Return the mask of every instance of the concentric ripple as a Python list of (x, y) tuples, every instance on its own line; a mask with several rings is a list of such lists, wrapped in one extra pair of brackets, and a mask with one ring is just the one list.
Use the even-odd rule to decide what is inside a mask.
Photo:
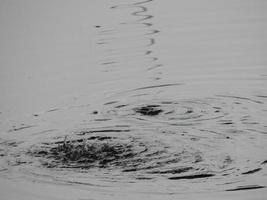
[(130, 104), (118, 102), (112, 103), (113, 107), (106, 111), (108, 114), (120, 117), (126, 118), (128, 117), (144, 121), (164, 123), (171, 125), (183, 126), (202, 123), (201, 121), (210, 120), (214, 120), (222, 118), (229, 114), (224, 108), (223, 110), (224, 103), (215, 98), (209, 98), (200, 100), (196, 99), (192, 99), (188, 100), (184, 99), (176, 101), (170, 101), (166, 100), (160, 101), (145, 101), (141, 103), (137, 102)]
[[(16, 144), (16, 148), (11, 151), (10, 155), (14, 157), (13, 164), (30, 176), (41, 177), (45, 179), (55, 178), (55, 172), (57, 181), (69, 182), (69, 172), (74, 178), (76, 183), (87, 184), (92, 182), (84, 177), (92, 178), (89, 172), (97, 170), (101, 179), (93, 178), (94, 182), (102, 183), (101, 178), (119, 181), (126, 180), (159, 180), (163, 178), (171, 181), (202, 179), (207, 185), (210, 181), (222, 186), (230, 182), (239, 182), (248, 176), (260, 174), (266, 166), (266, 156), (263, 152), (266, 147), (262, 141), (266, 133), (264, 121), (260, 121), (257, 114), (266, 114), (262, 109), (263, 102), (245, 98), (220, 95), (204, 98), (176, 99), (156, 98), (152, 100), (133, 98), (137, 95), (127, 95), (103, 102), (101, 110), (92, 112), (90, 122), (82, 125), (71, 133), (67, 133), (63, 136), (49, 138), (31, 146), (30, 148), (22, 144)], [(87, 175), (80, 178), (85, 171)], [(57, 173), (60, 168), (61, 173)]]
[(9, 158), (7, 162), (24, 175), (32, 179), (56, 181), (60, 183), (69, 183), (97, 185), (105, 186), (110, 181), (115, 181), (116, 183), (147, 180), (159, 181), (163, 179), (170, 181), (180, 181), (187, 180), (191, 185), (188, 189), (196, 184), (193, 180), (201, 180), (201, 187), (196, 190), (208, 190), (211, 182), (221, 188), (229, 189), (229, 185), (247, 181), (248, 177), (260, 176), (266, 168), (266, 131), (266, 126), (262, 116), (267, 114), (264, 108), (265, 104), (261, 99), (244, 98), (239, 96), (223, 95), (201, 98), (180, 98), (171, 99), (163, 98), (162, 92), (152, 98), (150, 94), (140, 96), (133, 92), (126, 92), (107, 100), (101, 104), (99, 110), (92, 110), (89, 121), (78, 125), (76, 130), (56, 136), (43, 138), (37, 143), (29, 145), (25, 143), (11, 142), (5, 144), (11, 148), (3, 156)]
[[(129, 98), (122, 97), (123, 101), (106, 102), (106, 110), (102, 113), (106, 117), (110, 116), (110, 119), (119, 119), (120, 122), (124, 122), (131, 126), (135, 127), (136, 131), (141, 131), (146, 130), (154, 133), (153, 137), (159, 137), (159, 140), (166, 141), (165, 146), (172, 150), (168, 155), (176, 155), (180, 153), (176, 146), (182, 147), (182, 154), (188, 155), (173, 164), (164, 164), (162, 168), (167, 168), (166, 172), (172, 172), (184, 164), (189, 164), (190, 170), (190, 174), (196, 174), (196, 177), (203, 177), (199, 171), (218, 176), (225, 177), (231, 175), (237, 176), (246, 174), (252, 170), (255, 173), (261, 170), (260, 164), (265, 158), (261, 148), (266, 148), (260, 140), (262, 139), (262, 134), (266, 134), (265, 122), (261, 117), (267, 115), (263, 108), (263, 101), (237, 96), (218, 95), (211, 97), (197, 99), (181, 99), (171, 100), (158, 98), (152, 101), (144, 99), (140, 102), (134, 95)], [(257, 159), (252, 155), (256, 153), (259, 157)], [(166, 174), (162, 170), (160, 174)], [(235, 151), (236, 147), (240, 150)], [(257, 145), (252, 144), (257, 143)]]
[[(11, 168), (14, 174), (35, 180), (78, 185), (88, 185), (94, 188), (105, 188), (105, 191), (117, 189), (132, 183), (141, 184), (145, 191), (151, 191), (154, 183), (158, 185), (164, 180), (165, 186), (161, 191), (184, 192), (211, 190), (221, 190), (232, 191), (246, 189), (265, 188), (264, 181), (258, 182), (265, 175), (267, 159), (265, 152), (267, 152), (266, 141), (267, 130), (266, 120), (267, 116), (266, 95), (257, 95), (250, 97), (230, 94), (196, 95), (189, 95), (183, 94), (187, 89), (178, 90), (185, 84), (177, 82), (162, 82), (161, 84), (139, 85), (135, 88), (112, 94), (94, 105), (87, 119), (76, 125), (77, 128), (64, 133), (52, 132), (44, 137), (35, 135), (34, 143), (13, 140), (1, 142), (0, 156), (4, 158), (0, 170), (5, 172)], [(146, 67), (143, 62), (139, 70), (149, 72), (157, 68), (163, 68), (153, 48), (156, 42), (155, 35), (161, 31), (154, 28), (154, 24), (150, 21), (153, 17), (148, 11), (146, 4), (153, 1), (149, 0), (113, 6), (110, 10), (128, 9), (136, 20), (121, 22), (120, 29), (128, 31), (130, 25), (134, 26), (134, 30), (124, 40), (116, 29), (102, 29), (98, 26), (100, 39), (98, 45), (105, 45), (108, 57), (101, 60), (102, 66), (106, 68), (112, 68), (129, 64), (127, 53), (135, 55), (134, 60), (148, 60), (152, 62)], [(20, 128), (14, 128), (13, 131), (18, 131), (33, 127), (24, 125)], [(258, 176), (257, 181), (249, 182), (254, 176)], [(161, 79), (158, 74), (153, 78), (157, 81)], [(125, 41), (126, 46), (120, 47), (121, 41)], [(148, 185), (142, 185), (143, 181), (150, 181)], [(145, 27), (137, 32), (136, 27)], [(172, 187), (174, 181), (179, 187)], [(143, 52), (138, 58), (139, 52)], [(81, 107), (80, 112), (84, 113)], [(117, 48), (114, 44), (119, 44)]]

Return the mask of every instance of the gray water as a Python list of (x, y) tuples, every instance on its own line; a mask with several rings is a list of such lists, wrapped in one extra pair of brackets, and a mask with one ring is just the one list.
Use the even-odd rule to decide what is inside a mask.
[[(71, 199), (170, 199), (180, 197), (191, 199), (204, 194), (206, 198), (246, 198), (245, 190), (263, 200), (266, 194), (267, 178), (267, 98), (266, 85), (267, 67), (266, 44), (267, 40), (266, 13), (267, 3), (263, 1), (213, 1), (209, 0), (199, 1), (116, 0), (103, 2), (71, 2), (55, 5), (51, 2), (35, 3), (29, 1), (20, 8), (19, 2), (9, 3), (1, 1), (1, 9), (5, 10), (0, 24), (5, 28), (1, 35), (3, 45), (1, 49), (1, 91), (4, 95), (1, 101), (0, 175), (2, 188), (14, 187), (34, 183), (34, 191), (24, 193), (26, 198), (32, 198), (40, 193), (39, 198), (64, 199), (61, 193), (50, 197), (50, 192), (58, 188), (67, 194), (72, 191)], [(81, 160), (64, 161), (59, 158), (62, 154), (51, 154), (52, 150), (67, 141), (77, 146), (83, 143), (99, 145), (107, 144), (115, 147), (118, 155), (87, 161)], [(9, 200), (12, 196), (7, 189), (2, 191)], [(11, 13), (16, 11), (17, 15), (10, 19)], [(6, 179), (10, 183), (5, 186)]]

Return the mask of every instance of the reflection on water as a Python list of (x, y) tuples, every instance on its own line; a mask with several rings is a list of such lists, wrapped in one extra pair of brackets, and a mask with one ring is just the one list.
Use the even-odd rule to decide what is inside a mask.
[[(183, 67), (174, 62), (171, 67), (161, 61), (164, 57), (166, 61), (173, 59), (184, 50), (177, 47), (168, 54), (158, 53), (157, 40), (164, 31), (158, 28), (151, 8), (158, 4), (155, 0), (129, 1), (117, 4), (108, 9), (112, 14), (121, 14), (119, 23), (113, 27), (97, 26), (96, 45), (99, 50), (100, 71), (116, 78), (118, 82), (114, 90), (105, 92), (86, 104), (53, 109), (34, 116), (41, 118), (38, 122), (29, 118), (29, 123), (34, 125), (22, 124), (18, 127), (12, 127), (9, 131), (12, 135), (0, 140), (0, 155), (2, 159), (0, 165), (1, 176), (31, 180), (40, 183), (67, 185), (78, 187), (86, 186), (86, 190), (93, 191), (105, 195), (120, 195), (129, 194), (140, 195), (147, 194), (152, 195), (188, 194), (202, 192), (222, 191), (227, 192), (243, 190), (260, 190), (266, 187), (267, 159), (267, 99), (264, 87), (266, 80), (262, 79), (262, 74), (266, 72), (264, 67), (226, 65), (222, 68), (208, 66), (211, 59), (215, 64), (220, 59), (211, 57), (209, 61), (204, 55), (200, 69), (185, 62)], [(117, 76), (119, 73), (134, 78), (134, 85), (127, 80)], [(161, 40), (167, 43), (176, 38), (167, 39), (162, 36)], [(80, 122), (74, 124), (73, 117), (81, 118)], [(74, 126), (70, 130), (63, 129), (69, 124)], [(192, 30), (185, 25), (184, 29), (194, 34)], [(205, 51), (212, 51), (209, 46)], [(165, 29), (169, 28), (165, 21)]]
[[(129, 10), (130, 14), (134, 17), (132, 20), (127, 20), (120, 22), (116, 30), (111, 30), (101, 29), (98, 31), (98, 35), (100, 38), (97, 44), (106, 45), (103, 47), (103, 51), (107, 52), (106, 57), (101, 58), (101, 63), (108, 73), (111, 70), (119, 69), (118, 65), (120, 66), (124, 65), (127, 69), (127, 63), (137, 60), (142, 63), (143, 66), (140, 67), (135, 65), (128, 67), (134, 68), (136, 67), (140, 69), (140, 73), (144, 73), (143, 70), (150, 70), (164, 66), (160, 62), (158, 57), (153, 47), (156, 42), (155, 34), (161, 32), (153, 27), (155, 26), (151, 20), (154, 16), (149, 12), (148, 7), (145, 6), (148, 4), (153, 3), (153, 0), (149, 1), (131, 2), (110, 7), (110, 9), (119, 10)], [(160, 76), (163, 72), (158, 72), (157, 74), (153, 74), (152, 80), (161, 80)], [(145, 60), (147, 64), (143, 65)]]

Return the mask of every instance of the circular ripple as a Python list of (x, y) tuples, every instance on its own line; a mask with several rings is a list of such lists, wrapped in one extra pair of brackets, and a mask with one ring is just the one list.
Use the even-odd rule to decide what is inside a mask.
[[(261, 148), (265, 148), (262, 140), (262, 134), (266, 134), (265, 123), (261, 116), (266, 115), (263, 108), (264, 103), (254, 99), (236, 96), (218, 95), (214, 97), (194, 99), (181, 99), (171, 100), (159, 98), (150, 99), (146, 98), (139, 100), (140, 95), (134, 95), (129, 98), (124, 97), (105, 104), (105, 108), (102, 113), (105, 117), (119, 121), (134, 127), (138, 133), (144, 130), (155, 133), (152, 137), (158, 137), (160, 141), (164, 141), (169, 150), (169, 156), (179, 154), (178, 146), (182, 148), (183, 159), (179, 159), (175, 162), (167, 163), (163, 164), (160, 168), (165, 169), (158, 174), (167, 174), (176, 170), (182, 173), (187, 173), (179, 169), (183, 164), (190, 168), (189, 172), (193, 176), (185, 175), (185, 177), (192, 178), (195, 174), (198, 178), (203, 172), (221, 177), (245, 175), (252, 170), (258, 172), (261, 167), (260, 163), (265, 159)], [(254, 154), (258, 154), (256, 159)]]
[[(14, 158), (14, 165), (25, 174), (34, 179), (39, 178), (43, 180), (51, 179), (58, 182), (69, 183), (83, 184), (104, 185), (112, 180), (118, 183), (125, 181), (138, 180), (159, 180), (163, 178), (170, 181), (187, 180), (202, 180), (201, 184), (212, 182), (221, 185), (231, 182), (239, 181), (247, 176), (260, 173), (265, 165), (266, 157), (262, 150), (266, 148), (262, 135), (264, 131), (264, 121), (259, 120), (258, 114), (263, 114), (262, 103), (242, 98), (223, 96), (217, 96), (209, 98), (168, 100), (163, 98), (158, 98), (153, 100), (133, 98), (120, 98), (104, 103), (103, 109), (92, 113), (90, 122), (81, 126), (71, 133), (66, 133), (70, 136), (67, 142), (72, 144), (73, 151), (82, 150), (81, 145), (85, 144), (98, 146), (97, 151), (93, 149), (91, 153), (85, 153), (77, 159), (67, 155), (65, 151), (60, 151), (60, 146), (67, 140), (62, 136), (50, 138), (31, 147), (15, 148), (9, 156)], [(189, 183), (194, 185), (194, 181)], [(107, 145), (105, 150), (104, 145)]]
[(106, 111), (107, 114), (113, 116), (117, 117), (128, 118), (146, 121), (153, 122), (157, 122), (166, 123), (170, 125), (188, 125), (197, 124), (202, 121), (209, 120), (213, 120), (217, 119), (222, 118), (229, 114), (227, 108), (225, 109), (225, 105), (217, 99), (211, 99), (193, 100), (166, 101), (161, 101), (133, 102), (130, 104), (124, 104), (120, 102), (113, 103)]

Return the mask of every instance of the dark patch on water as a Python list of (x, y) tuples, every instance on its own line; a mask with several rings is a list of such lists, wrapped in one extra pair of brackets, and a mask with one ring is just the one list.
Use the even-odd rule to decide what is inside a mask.
[(163, 101), (160, 103), (165, 104), (174, 104), (174, 102), (170, 101)]
[(266, 160), (261, 163), (262, 164), (267, 164), (267, 160)]
[(16, 141), (3, 141), (5, 142), (1, 142), (0, 144), (3, 145), (7, 146), (8, 147), (16, 147), (20, 144)]
[(5, 150), (6, 151), (5, 149), (4, 149), (0, 149), (0, 157), (6, 156)]
[[(137, 163), (133, 163), (129, 165), (128, 165), (124, 167), (128, 167), (121, 172), (135, 172), (140, 171), (149, 170), (159, 167), (157, 166), (151, 166), (141, 167), (137, 165), (144, 164), (146, 161), (145, 159), (141, 159), (141, 158), (137, 160), (136, 159)], [(138, 163), (139, 161), (139, 164)]]
[[(40, 163), (47, 168), (68, 168), (73, 169), (77, 168), (79, 169), (102, 168), (115, 168), (120, 169), (124, 172), (131, 172), (154, 169), (163, 165), (168, 164), (168, 160), (160, 161), (160, 159), (168, 159), (168, 153), (164, 151), (153, 154), (151, 152), (155, 147), (144, 141), (139, 138), (129, 137), (124, 138), (105, 135), (94, 135), (90, 137), (71, 140), (67, 140), (67, 136), (63, 141), (62, 139), (54, 142), (47, 142), (37, 146), (33, 147), (28, 151), (28, 155), (39, 158)], [(179, 161), (176, 158), (175, 162)], [(158, 160), (160, 162), (154, 162)]]
[(155, 116), (161, 113), (162, 111), (163, 113), (163, 110), (158, 108), (160, 106), (158, 105), (146, 105), (148, 106), (139, 107), (141, 108), (137, 108), (133, 109), (136, 110), (134, 111), (143, 115), (150, 116)]
[(185, 176), (171, 177), (167, 179), (173, 180), (188, 179), (193, 179), (206, 178), (211, 177), (216, 175), (213, 174), (199, 174), (195, 175), (189, 175)]
[(148, 55), (152, 53), (154, 51), (148, 50), (145, 52), (145, 55)]
[(102, 63), (102, 65), (107, 65), (116, 64), (116, 62), (115, 61), (112, 61), (108, 62)]
[(106, 167), (110, 164), (116, 165), (115, 161), (116, 162), (132, 157), (134, 154), (133, 147), (130, 145), (125, 143), (107, 142), (99, 142), (106, 139), (112, 139), (109, 137), (103, 138), (94, 138), (88, 138), (93, 139), (101, 140), (98, 142), (91, 142), (89, 143), (84, 140), (73, 140), (73, 141), (65, 139), (64, 141), (56, 142), (45, 148), (39, 150), (35, 150), (29, 153), (36, 157), (46, 158), (48, 161), (43, 163), (48, 167), (78, 168), (104, 167)]
[(267, 96), (265, 95), (257, 95), (257, 97), (263, 98), (267, 98)]
[[(150, 35), (159, 33), (161, 31), (157, 30), (151, 30), (151, 32), (146, 34), (146, 35)], [(143, 24), (144, 24), (144, 23), (143, 22)]]
[(126, 169), (121, 172), (135, 172), (141, 169), (136, 168), (133, 168), (131, 169)]
[(230, 121), (226, 122), (223, 122), (220, 124), (225, 125), (230, 125), (234, 123)]
[(221, 168), (225, 168), (225, 167), (230, 165), (233, 161), (233, 159), (228, 155), (227, 155), (224, 160), (223, 163), (223, 167)]
[(100, 140), (98, 141), (108, 140), (115, 139), (115, 137), (105, 136), (91, 136), (93, 137), (89, 137), (88, 140)]
[(48, 112), (54, 112), (60, 110), (59, 108), (54, 108), (56, 109), (52, 109), (45, 111)]
[(198, 163), (203, 161), (203, 160), (202, 156), (197, 154), (198, 155), (195, 155), (194, 159), (195, 157), (194, 163)]
[(94, 119), (94, 121), (109, 121), (113, 119), (111, 119)]
[(193, 110), (189, 109), (184, 113), (187, 114), (193, 113)]
[(176, 111), (173, 110), (165, 113), (164, 112), (165, 115), (172, 114)]
[(177, 83), (173, 84), (169, 84), (155, 85), (143, 87), (135, 89), (134, 91), (148, 89), (158, 88), (163, 87), (175, 86), (182, 85), (182, 83)]
[(92, 114), (98, 114), (98, 111), (93, 111)]
[(104, 105), (108, 105), (118, 103), (118, 101), (109, 101), (111, 102), (104, 103)]
[(124, 105), (119, 105), (114, 108), (120, 108), (128, 106), (128, 104), (122, 104)]
[(157, 64), (151, 67), (147, 68), (147, 71), (153, 70), (159, 68), (163, 66), (162, 64)]
[(261, 170), (262, 170), (262, 168), (258, 168), (256, 169), (255, 169), (242, 173), (243, 175), (256, 173), (257, 172)]
[(112, 133), (117, 132), (117, 133), (120, 132), (129, 132), (132, 130), (126, 129), (105, 129), (101, 130), (95, 130), (87, 131), (83, 131), (77, 135), (82, 135), (94, 133), (106, 133), (110, 132), (110, 133), (114, 132)]
[(25, 129), (35, 127), (30, 125), (29, 125), (27, 126), (22, 126), (17, 128), (13, 128), (9, 130), (9, 132), (13, 132), (18, 131)]
[(146, 177), (137, 177), (134, 179), (141, 180), (152, 180), (154, 178)]
[[(73, 140), (63, 141), (62, 140), (60, 141), (54, 142), (54, 144), (62, 144), (79, 143), (84, 142), (88, 140), (97, 140), (101, 141), (113, 139), (116, 139), (116, 137), (104, 136), (92, 136), (90, 137), (85, 139), (85, 138)], [(45, 143), (43, 144), (49, 145), (49, 143)]]
[(183, 173), (189, 171), (193, 169), (193, 167), (181, 167), (183, 168), (171, 169), (163, 171), (154, 171), (148, 173), (155, 174), (178, 174)]
[(252, 185), (248, 185), (250, 186), (240, 186), (236, 188), (232, 189), (228, 189), (225, 191), (235, 191), (246, 190), (259, 189), (266, 188), (266, 186)]

